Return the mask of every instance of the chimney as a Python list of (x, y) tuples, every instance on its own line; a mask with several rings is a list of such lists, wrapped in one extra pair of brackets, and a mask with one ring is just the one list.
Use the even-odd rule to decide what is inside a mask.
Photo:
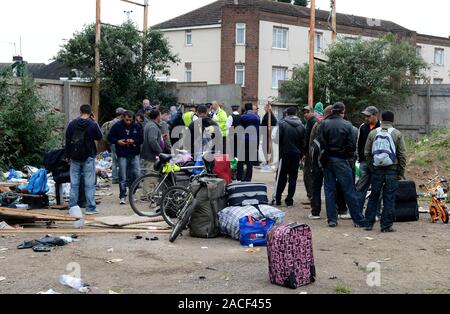
[(19, 55), (17, 56), (13, 56), (13, 62), (22, 61), (23, 61), (23, 57)]

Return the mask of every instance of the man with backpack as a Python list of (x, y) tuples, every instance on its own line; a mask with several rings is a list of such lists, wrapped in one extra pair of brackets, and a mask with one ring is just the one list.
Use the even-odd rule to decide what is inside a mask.
[(341, 102), (333, 104), (332, 115), (322, 122), (319, 132), (319, 142), (324, 151), (323, 158), (321, 158), (321, 162), (324, 168), (324, 180), (328, 225), (331, 228), (337, 227), (338, 214), (336, 208), (336, 199), (335, 195), (336, 187), (336, 180), (340, 185), (348, 208), (355, 227), (365, 227), (365, 222), (362, 214), (359, 210), (359, 204), (356, 193), (352, 168), (351, 161), (354, 157), (356, 146), (356, 140), (354, 136), (352, 124), (344, 119), (345, 109), (345, 105)]
[(278, 179), (275, 201), (277, 206), (281, 206), (281, 197), (289, 178), (289, 182), (288, 195), (285, 202), (288, 207), (293, 206), (294, 202), (293, 199), (295, 194), (300, 162), (300, 161), (305, 154), (306, 142), (305, 129), (300, 119), (297, 115), (297, 108), (293, 107), (290, 107), (287, 112), (287, 116), (279, 125), (279, 142), (281, 163), (281, 167)]
[(111, 130), (108, 137), (109, 142), (116, 145), (116, 152), (118, 157), (119, 169), (119, 176), (120, 204), (124, 206), (127, 193), (127, 185), (130, 186), (138, 178), (140, 171), (140, 148), (143, 141), (143, 133), (141, 128), (138, 124), (134, 122), (134, 116), (133, 112), (127, 111), (123, 115), (123, 119), (115, 124), (114, 125)]
[(381, 217), (381, 233), (395, 232), (393, 227), (395, 212), (395, 197), (398, 186), (398, 180), (404, 179), (406, 164), (406, 152), (405, 143), (401, 132), (393, 127), (394, 119), (394, 114), (389, 111), (382, 112), (382, 120), (381, 127), (374, 130), (369, 134), (365, 148), (365, 157), (372, 174), (371, 184), (372, 189), (366, 213), (366, 230), (371, 231), (375, 222), (375, 218), (378, 207), (381, 192), (383, 192), (383, 209)]
[(88, 215), (99, 214), (96, 208), (95, 195), (95, 190), (96, 172), (95, 159), (97, 152), (95, 142), (102, 139), (102, 132), (93, 115), (92, 110), (90, 105), (85, 104), (80, 107), (80, 116), (68, 125), (65, 136), (66, 148), (67, 157), (70, 159), (70, 174), (71, 186), (69, 207), (73, 207), (77, 205), (79, 196), (80, 179), (84, 177), (85, 195), (87, 201), (86, 214)]

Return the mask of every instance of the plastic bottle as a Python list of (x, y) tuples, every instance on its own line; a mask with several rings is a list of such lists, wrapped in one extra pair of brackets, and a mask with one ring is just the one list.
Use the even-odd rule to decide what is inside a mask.
[(83, 281), (79, 278), (77, 278), (67, 275), (61, 275), (59, 279), (59, 282), (64, 285), (71, 287), (77, 290), (78, 290), (84, 287)]
[(80, 207), (78, 206), (73, 206), (75, 207), (71, 207), (69, 211), (69, 215), (75, 217), (80, 218), (80, 219), (74, 222), (74, 227), (78, 229), (81, 229), (84, 225), (84, 219), (83, 214)]

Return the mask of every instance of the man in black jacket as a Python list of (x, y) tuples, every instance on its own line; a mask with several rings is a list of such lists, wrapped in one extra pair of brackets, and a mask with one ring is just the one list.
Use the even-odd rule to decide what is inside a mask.
[[(357, 146), (357, 157), (360, 164), (360, 175), (359, 180), (356, 186), (356, 189), (358, 193), (359, 204), (359, 208), (362, 213), (363, 210), (367, 192), (369, 188), (371, 180), (371, 175), (365, 156), (364, 151), (367, 141), (369, 135), (371, 131), (376, 129), (380, 127), (381, 123), (378, 118), (379, 111), (375, 106), (370, 106), (363, 111), (362, 114), (365, 118), (366, 122), (359, 127)], [(376, 216), (380, 216), (379, 211)]]
[(271, 137), (269, 133), (269, 115), (270, 113), (271, 121), (271, 134), (273, 130), (278, 125), (278, 121), (272, 111), (272, 107), (270, 103), (268, 103), (265, 107), (265, 112), (266, 112), (262, 120), (261, 124), (262, 150), (266, 163), (269, 164), (270, 160), (269, 161), (270, 158), (269, 153), (273, 153), (269, 151), (269, 147), (274, 147), (269, 145), (270, 141), (272, 141)]
[(351, 164), (350, 160), (354, 157), (354, 153), (356, 149), (356, 144), (351, 123), (343, 119), (345, 112), (345, 105), (340, 102), (333, 104), (333, 114), (327, 119), (323, 121), (319, 131), (319, 141), (321, 145), (325, 150), (325, 158), (321, 159), (324, 167), (324, 182), (328, 223), (329, 227), (336, 227), (338, 217), (336, 207), (335, 190), (336, 192), (336, 180), (340, 184), (355, 227), (365, 227), (363, 214), (359, 211), (359, 204), (355, 189)]
[(127, 193), (127, 186), (129, 187), (138, 177), (140, 173), (140, 149), (143, 142), (143, 133), (142, 129), (138, 124), (134, 122), (134, 116), (133, 112), (127, 111), (123, 114), (123, 119), (115, 124), (112, 127), (108, 137), (109, 142), (116, 145), (116, 152), (118, 157), (119, 169), (119, 176), (120, 204), (124, 206)]
[(287, 116), (279, 125), (279, 141), (281, 165), (278, 181), (275, 199), (277, 206), (281, 206), (281, 198), (289, 177), (289, 182), (288, 195), (285, 202), (288, 207), (293, 205), (293, 200), (295, 193), (300, 161), (305, 153), (306, 145), (305, 129), (300, 119), (297, 115), (297, 108), (292, 107), (287, 110)]
[(80, 108), (80, 117), (74, 120), (68, 125), (65, 136), (66, 140), (66, 147), (67, 157), (71, 160), (70, 167), (70, 174), (71, 186), (69, 207), (76, 206), (79, 200), (79, 190), (81, 177), (84, 177), (85, 194), (87, 202), (86, 214), (92, 215), (98, 213), (96, 209), (95, 194), (96, 166), (95, 168), (96, 147), (95, 142), (102, 139), (102, 133), (100, 127), (94, 119), (90, 105), (82, 105)]
[[(308, 148), (305, 153), (305, 159), (303, 173), (304, 182), (307, 194), (308, 202), (310, 202), (312, 197), (313, 184), (310, 159), (309, 152)], [(309, 106), (305, 106), (302, 111), (305, 119), (307, 121), (305, 130), (306, 136), (306, 147), (309, 147), (310, 138), (312, 130), (314, 126), (318, 121), (315, 115), (314, 111), (311, 110)]]

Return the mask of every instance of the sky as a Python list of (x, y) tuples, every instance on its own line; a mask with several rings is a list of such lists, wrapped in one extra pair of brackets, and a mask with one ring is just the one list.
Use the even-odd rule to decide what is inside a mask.
[[(57, 53), (61, 45), (72, 36), (75, 31), (81, 30), (84, 25), (95, 21), (95, 0), (0, 0), (0, 62), (11, 62), (13, 55), (22, 53), (25, 60), (29, 62), (49, 63)], [(446, 37), (450, 36), (450, 20), (448, 16), (450, 9), (450, 0), (336, 0), (338, 12), (388, 20), (423, 34)], [(153, 25), (183, 14), (210, 3), (215, 0), (149, 0), (149, 24)], [(128, 18), (124, 11), (129, 11), (130, 18), (136, 22), (142, 29), (143, 8), (117, 0), (102, 0), (102, 7), (101, 18), (102, 22), (112, 24), (119, 24)], [(328, 10), (330, 0), (316, 0), (316, 8)], [(133, 0), (142, 4), (145, 0)]]

